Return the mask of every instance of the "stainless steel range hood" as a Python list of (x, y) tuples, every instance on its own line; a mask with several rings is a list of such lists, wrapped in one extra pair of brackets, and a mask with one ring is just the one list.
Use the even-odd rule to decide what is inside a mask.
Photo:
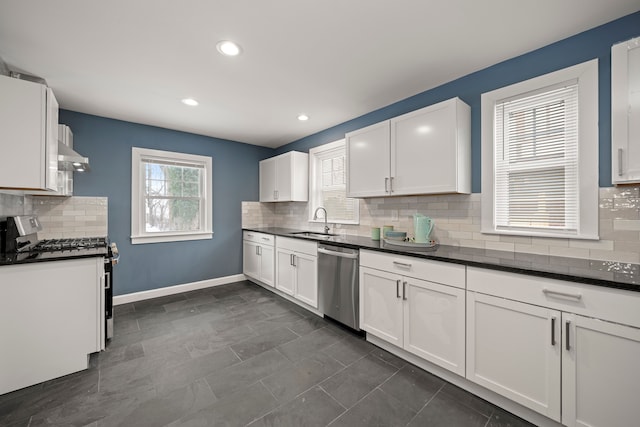
[(81, 155), (66, 145), (59, 141), (58, 144), (58, 170), (82, 172), (82, 171), (90, 171), (89, 159)]

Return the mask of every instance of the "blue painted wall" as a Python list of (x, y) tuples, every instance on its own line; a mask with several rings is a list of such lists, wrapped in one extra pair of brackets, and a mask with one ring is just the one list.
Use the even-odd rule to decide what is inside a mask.
[(599, 183), (601, 187), (611, 187), (611, 123), (610, 84), (611, 80), (610, 63), (610, 51), (611, 45), (640, 35), (640, 11), (612, 22), (526, 54), (495, 65), (416, 95), (336, 126), (278, 148), (277, 155), (292, 150), (307, 152), (310, 148), (343, 138), (345, 133), (457, 96), (471, 106), (472, 144), (472, 191), (478, 194), (481, 190), (481, 94), (505, 86), (597, 58), (599, 62)]
[[(121, 255), (121, 263), (117, 266), (114, 293), (118, 295), (242, 273), (241, 201), (258, 200), (259, 190), (258, 161), (274, 154), (272, 149), (94, 116), (69, 111), (60, 110), (60, 122), (70, 126), (74, 134), (74, 146), (77, 151), (90, 158), (91, 172), (84, 174), (74, 173), (74, 194), (80, 196), (105, 196), (109, 198), (109, 237), (118, 244)], [(131, 147), (140, 147), (210, 156), (213, 158), (213, 239), (197, 241), (130, 245), (131, 223)]]

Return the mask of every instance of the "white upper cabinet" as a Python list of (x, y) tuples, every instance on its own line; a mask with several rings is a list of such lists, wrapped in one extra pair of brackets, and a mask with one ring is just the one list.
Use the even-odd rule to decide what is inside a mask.
[(470, 107), (457, 97), (449, 100), (346, 134), (348, 171), (347, 192), (350, 197), (369, 197), (403, 195), (450, 193), (471, 193), (471, 183)]
[(308, 201), (308, 154), (299, 152), (292, 151), (281, 155), (261, 161), (259, 165), (260, 171), (260, 202)]
[(2, 129), (2, 139), (3, 155), (0, 161), (0, 188), (28, 190), (32, 189), (57, 191), (58, 158), (58, 105), (52, 90), (41, 84), (0, 75), (0, 129)]
[(636, 183), (640, 182), (640, 37), (613, 46), (611, 52), (612, 68), (611, 85), (612, 133), (612, 180), (613, 184)]

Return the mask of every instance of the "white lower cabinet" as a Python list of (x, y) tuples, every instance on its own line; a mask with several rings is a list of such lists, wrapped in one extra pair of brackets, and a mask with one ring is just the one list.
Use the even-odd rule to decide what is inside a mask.
[[(440, 283), (424, 280), (432, 276), (444, 281), (448, 278), (453, 283), (464, 283), (464, 266), (375, 253), (361, 250), (360, 269), (360, 324), (362, 329), (375, 336), (437, 365), (463, 376), (465, 372), (465, 289)], [(409, 276), (420, 274), (420, 278)], [(378, 269), (387, 266), (385, 270)]]
[(246, 276), (258, 280), (267, 285), (274, 286), (275, 259), (274, 256), (274, 243), (275, 239), (273, 235), (261, 233), (244, 231), (243, 236), (243, 272)]
[(315, 242), (292, 239), (281, 237), (277, 237), (276, 242), (276, 274), (275, 287), (279, 290), (314, 308), (318, 308), (317, 263), (317, 243)]
[(637, 403), (640, 392), (640, 371), (636, 368), (640, 355), (640, 293), (631, 292), (469, 267), (467, 273), (467, 375), (468, 379), (567, 426), (611, 427), (637, 425), (640, 415), (640, 407)]

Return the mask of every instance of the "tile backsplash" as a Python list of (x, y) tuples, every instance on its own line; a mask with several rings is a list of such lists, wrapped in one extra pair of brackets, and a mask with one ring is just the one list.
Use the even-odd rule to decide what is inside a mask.
[[(333, 233), (369, 236), (371, 227), (381, 227), (388, 224), (411, 235), (413, 228), (413, 214), (420, 212), (435, 219), (435, 227), (432, 235), (440, 244), (536, 254), (623, 262), (640, 263), (640, 186), (601, 188), (599, 195), (600, 241), (576, 239), (528, 237), (482, 234), (480, 230), (481, 195), (477, 193), (466, 195), (451, 194), (447, 195), (360, 199), (360, 225), (330, 224)], [(255, 227), (270, 226), (322, 231), (323, 224), (309, 221), (308, 203), (299, 202), (275, 203), (242, 202), (242, 227)]]
[(108, 236), (108, 199), (104, 197), (77, 197), (24, 196), (0, 193), (0, 217), (28, 214), (37, 214), (44, 230), (38, 233), (38, 239), (82, 237), (97, 237)]

